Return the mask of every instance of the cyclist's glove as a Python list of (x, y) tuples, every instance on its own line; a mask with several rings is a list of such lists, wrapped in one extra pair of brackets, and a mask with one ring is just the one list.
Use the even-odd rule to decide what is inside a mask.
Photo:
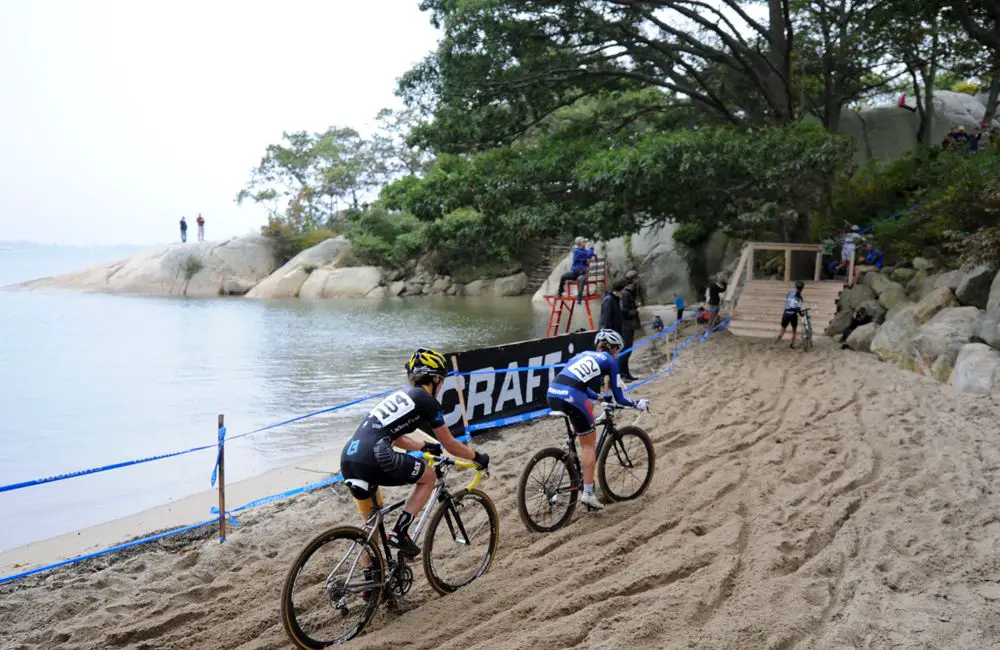
[(473, 460), (480, 468), (484, 470), (488, 469), (490, 459), (488, 455), (484, 453), (476, 451)]
[(440, 444), (436, 443), (425, 442), (421, 450), (422, 452), (432, 454), (430, 455), (439, 456), (443, 455), (443, 449)]
[(648, 399), (640, 399), (635, 402), (635, 408), (644, 411), (648, 412), (649, 408)]

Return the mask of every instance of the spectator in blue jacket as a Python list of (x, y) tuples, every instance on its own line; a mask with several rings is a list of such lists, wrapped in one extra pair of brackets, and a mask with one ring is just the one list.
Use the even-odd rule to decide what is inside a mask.
[(596, 256), (593, 246), (586, 248), (586, 240), (582, 237), (577, 237), (575, 241), (575, 246), (572, 252), (572, 261), (570, 271), (561, 276), (557, 293), (557, 297), (562, 297), (566, 282), (570, 281), (574, 281), (578, 282), (578, 302), (582, 302), (585, 291), (586, 279), (589, 266), (589, 260)]
[(855, 284), (860, 281), (862, 274), (873, 269), (880, 270), (884, 267), (884, 253), (876, 246), (874, 241), (869, 241), (866, 245), (865, 256), (856, 267), (855, 272)]

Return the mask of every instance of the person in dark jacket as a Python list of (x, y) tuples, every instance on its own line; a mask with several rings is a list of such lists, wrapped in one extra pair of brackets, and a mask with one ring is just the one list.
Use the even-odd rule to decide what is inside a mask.
[(625, 287), (625, 280), (619, 280), (614, 283), (611, 291), (605, 294), (602, 302), (598, 329), (611, 329), (621, 334), (623, 330), (623, 316), (620, 301), (621, 294)]
[(871, 323), (872, 319), (864, 307), (859, 307), (852, 316), (852, 320), (848, 326), (843, 332), (840, 341), (842, 349), (848, 349), (847, 340), (852, 332), (863, 325)]
[(626, 285), (621, 293), (620, 300), (623, 322), (623, 329), (622, 334), (625, 346), (619, 357), (620, 374), (625, 381), (635, 381), (635, 377), (630, 372), (629, 362), (631, 354), (630, 349), (634, 343), (636, 329), (641, 327), (638, 308), (638, 273), (631, 269), (626, 275)]
[(557, 293), (557, 297), (562, 297), (566, 282), (571, 281), (578, 282), (578, 302), (582, 302), (586, 284), (586, 278), (589, 266), (589, 260), (596, 256), (593, 246), (586, 248), (586, 240), (582, 237), (577, 237), (575, 241), (575, 246), (572, 252), (572, 261), (570, 271), (561, 276)]
[(711, 326), (718, 324), (720, 315), (719, 312), (721, 305), (721, 296), (727, 289), (728, 284), (717, 275), (710, 283), (708, 287), (708, 292), (709, 296), (708, 307), (713, 315)]

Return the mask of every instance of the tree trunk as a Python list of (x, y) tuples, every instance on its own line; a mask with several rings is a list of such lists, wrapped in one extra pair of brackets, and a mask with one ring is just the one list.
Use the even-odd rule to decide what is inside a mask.
[(926, 68), (921, 70), (925, 87), (923, 128), (921, 141), (926, 144), (933, 144), (931, 141), (934, 117), (934, 86), (938, 69), (939, 25), (936, 15), (931, 23), (932, 37), (930, 54)]
[(997, 53), (993, 53), (994, 65), (991, 73), (991, 79), (988, 98), (984, 115), (983, 122), (988, 122), (992, 128), (993, 120), (998, 108), (998, 100), (1000, 100), (1000, 58)]
[(910, 70), (914, 90), (914, 94), (919, 121), (917, 136), (918, 143), (923, 144), (931, 144), (924, 141), (925, 127), (927, 117), (924, 105), (923, 95), (919, 79), (916, 70)]
[(793, 118), (793, 103), (790, 84), (791, 74), (790, 54), (792, 45), (791, 26), (787, 9), (787, 0), (768, 0), (769, 8), (769, 31), (770, 49), (769, 58), (772, 68), (766, 82), (772, 96), (772, 102), (775, 112), (775, 121), (779, 124), (788, 124)]

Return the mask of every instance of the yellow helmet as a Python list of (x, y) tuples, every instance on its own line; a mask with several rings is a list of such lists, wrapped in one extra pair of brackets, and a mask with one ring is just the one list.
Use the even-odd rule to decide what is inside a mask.
[(446, 358), (440, 353), (432, 349), (426, 348), (419, 348), (411, 357), (405, 366), (408, 375), (415, 377), (428, 376), (428, 375), (444, 377), (448, 374)]

